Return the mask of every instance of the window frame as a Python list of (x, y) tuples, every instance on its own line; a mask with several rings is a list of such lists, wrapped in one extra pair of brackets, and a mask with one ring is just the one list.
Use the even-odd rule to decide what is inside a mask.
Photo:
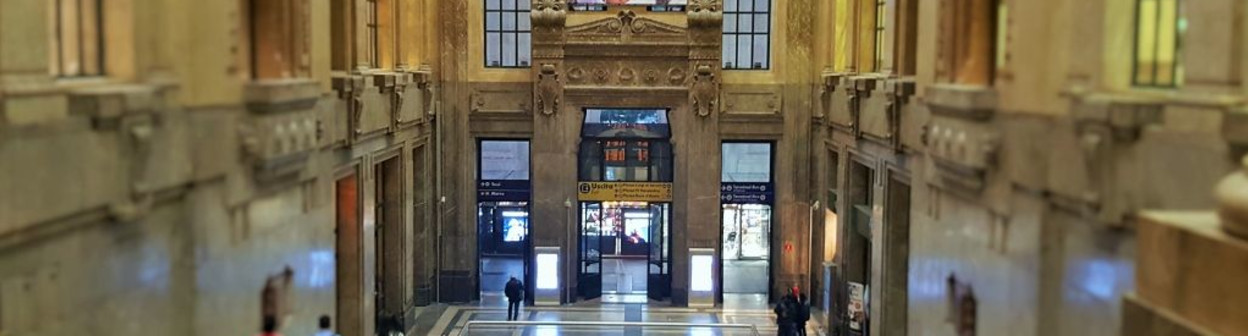
[[(768, 140), (743, 140), (735, 139), (727, 140), (720, 141), (720, 183), (763, 183), (774, 184), (776, 180), (776, 161), (777, 155), (776, 151), (777, 147), (776, 141)], [(765, 182), (751, 181), (728, 181), (724, 179), (725, 163), (726, 156), (724, 154), (726, 145), (766, 145), (768, 148), (768, 164), (767, 179)]]
[[(105, 4), (103, 0), (50, 0), (51, 19), (48, 23), (51, 29), (49, 43), (52, 48), (48, 53), (49, 66), (48, 71), (53, 77), (65, 79), (103, 77), (107, 75), (104, 24), (104, 8)], [(78, 31), (74, 34), (76, 47), (77, 71), (68, 72), (66, 62), (67, 56), (65, 48), (67, 35), (64, 31), (66, 27), (65, 15), (63, 12), (64, 2), (75, 1), (76, 14), (73, 20)], [(91, 46), (86, 42), (94, 40), (93, 46), (95, 57), (88, 57), (87, 47)], [(87, 17), (92, 18), (94, 29), (88, 38)], [(87, 13), (83, 3), (90, 3), (94, 5), (92, 13)], [(88, 71), (88, 64), (94, 64), (94, 71)]]
[(884, 67), (884, 55), (886, 26), (886, 10), (887, 0), (874, 0), (874, 9), (872, 13), (873, 21), (873, 47), (872, 72), (882, 72)]
[[(521, 29), (520, 20), (521, 15), (527, 17), (531, 14), (530, 0), (483, 0), (482, 35), (482, 46), (483, 64), (484, 68), (501, 69), (523, 69), (532, 67), (532, 23), (530, 19), (528, 29)], [(507, 34), (514, 34), (515, 38), (511, 46), (514, 57), (514, 65), (507, 65), (504, 49), (508, 46), (503, 37)], [(498, 65), (491, 65), (490, 42), (490, 34), (498, 34)], [(528, 59), (521, 58), (521, 45), (520, 41), (523, 34), (529, 36), (529, 44)], [(499, 14), (498, 28), (490, 29), (490, 14)], [(514, 15), (513, 22), (514, 28), (508, 30), (504, 25), (506, 15)], [(498, 1), (499, 8), (490, 10), (489, 1)], [(505, 2), (512, 2), (513, 9), (506, 9)]]
[[(737, 5), (735, 10), (729, 11), (725, 1), (722, 12), (725, 21), (729, 19), (729, 15), (737, 21), (735, 30), (731, 32), (723, 28), (721, 32), (721, 49), (725, 46), (725, 42), (730, 35), (734, 41), (739, 41), (741, 36), (749, 36), (750, 45), (748, 46), (750, 63), (746, 67), (742, 67), (736, 55), (740, 54), (743, 47), (739, 44), (734, 44), (733, 57), (734, 62), (729, 67), (728, 59), (721, 54), (721, 65), (723, 70), (739, 70), (770, 71), (772, 64), (771, 52), (773, 25), (772, 14), (775, 0), (766, 0), (766, 11), (759, 11), (754, 5), (755, 0), (725, 0), (734, 1)], [(756, 39), (761, 36), (765, 37), (767, 41), (765, 45), (763, 54), (765, 58), (764, 63), (761, 67), (754, 67), (755, 55), (756, 50), (754, 46)], [(758, 32), (755, 17), (763, 14), (767, 19), (767, 26), (765, 32)], [(742, 15), (750, 16), (750, 29), (743, 32), (740, 25)], [(751, 10), (743, 12), (740, 8), (740, 1), (751, 1)]]
[[(1181, 0), (1135, 0), (1134, 4), (1132, 51), (1131, 86), (1145, 88), (1178, 88), (1182, 83), (1180, 75), (1182, 56), (1182, 42), (1184, 30), (1182, 26), (1183, 14), (1183, 4)], [(1173, 54), (1173, 60), (1169, 67), (1170, 77), (1169, 82), (1163, 82), (1158, 79), (1160, 66), (1159, 56), (1162, 50), (1160, 34), (1162, 30), (1162, 9), (1165, 1), (1174, 2), (1173, 20), (1174, 28), (1173, 43), (1170, 47)], [(1153, 47), (1152, 54), (1153, 60), (1149, 62), (1141, 62), (1141, 25), (1143, 18), (1142, 6), (1144, 2), (1153, 2), (1155, 7), (1153, 21)], [(1144, 82), (1140, 77), (1141, 67), (1151, 67), (1151, 80)]]

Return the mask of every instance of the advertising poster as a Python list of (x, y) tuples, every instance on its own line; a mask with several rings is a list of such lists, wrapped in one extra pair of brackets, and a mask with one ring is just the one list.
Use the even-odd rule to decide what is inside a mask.
[(865, 300), (865, 286), (859, 283), (849, 282), (848, 286), (849, 290), (848, 315), (849, 325), (852, 330), (859, 331), (866, 323)]

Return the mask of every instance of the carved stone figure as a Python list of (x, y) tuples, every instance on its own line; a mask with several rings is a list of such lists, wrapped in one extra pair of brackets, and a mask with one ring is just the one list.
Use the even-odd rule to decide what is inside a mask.
[(691, 102), (692, 108), (698, 116), (704, 117), (709, 116), (718, 104), (718, 95), (719, 89), (717, 79), (711, 65), (703, 64), (697, 66), (691, 90)]
[(555, 114), (559, 107), (562, 90), (562, 85), (559, 81), (559, 77), (556, 64), (550, 63), (542, 63), (540, 67), (536, 84), (535, 108), (544, 115), (551, 115)]

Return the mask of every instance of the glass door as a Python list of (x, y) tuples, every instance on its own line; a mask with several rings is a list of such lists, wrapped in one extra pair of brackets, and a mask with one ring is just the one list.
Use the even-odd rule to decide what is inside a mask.
[(670, 209), (670, 204), (664, 203), (662, 204), (653, 204), (649, 205), (650, 217), (650, 229), (647, 237), (650, 242), (648, 261), (647, 294), (651, 300), (664, 300), (669, 296), (671, 284), (670, 277), (670, 237), (669, 232), (670, 226), (668, 222)]
[[(602, 293), (602, 262), (601, 253), (603, 224), (602, 204), (597, 202), (581, 202), (581, 215), (580, 242), (578, 286), (581, 296), (587, 300), (599, 298)], [(612, 239), (615, 237), (606, 237)]]

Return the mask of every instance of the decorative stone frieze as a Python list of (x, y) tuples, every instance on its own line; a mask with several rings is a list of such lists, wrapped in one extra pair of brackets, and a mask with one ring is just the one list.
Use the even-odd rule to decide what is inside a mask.
[(940, 84), (927, 88), (926, 102), (933, 115), (929, 120), (921, 138), (936, 168), (937, 179), (944, 187), (976, 194), (981, 193), (986, 184), (988, 173), (997, 167), (997, 155), (1001, 145), (1001, 139), (994, 129), (992, 122), (997, 104), (997, 95), (995, 91), (987, 87)]
[(239, 128), (239, 136), (245, 161), (255, 169), (255, 178), (262, 182), (293, 174), (303, 170), (310, 153), (318, 149), (323, 132), (316, 108), (321, 91), (316, 81), (308, 79), (258, 81), (251, 83), (245, 88), (245, 100), (250, 113)]

